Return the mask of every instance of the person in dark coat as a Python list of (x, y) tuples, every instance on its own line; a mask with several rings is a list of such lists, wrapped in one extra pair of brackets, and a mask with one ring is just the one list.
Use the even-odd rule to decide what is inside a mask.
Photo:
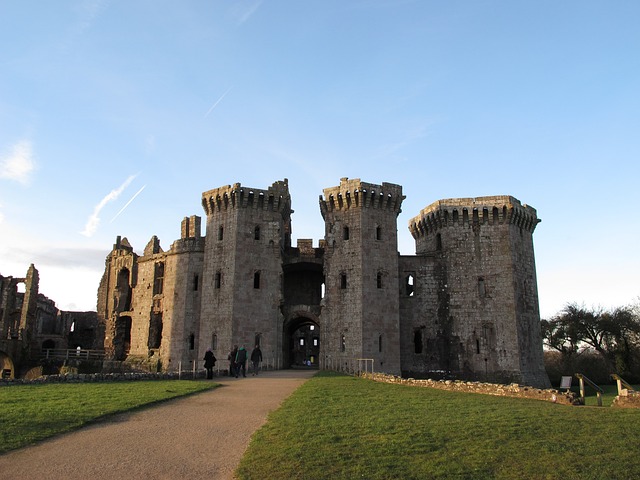
[(246, 377), (246, 370), (247, 352), (244, 346), (240, 346), (238, 350), (235, 358), (236, 368), (236, 378), (238, 378), (241, 370), (243, 377)]
[(256, 345), (251, 354), (251, 361), (253, 365), (253, 376), (258, 375), (258, 373), (259, 365), (262, 360), (262, 353), (260, 348), (259, 345)]
[(229, 364), (229, 376), (236, 376), (237, 378), (236, 369), (236, 365), (235, 361), (238, 349), (238, 345), (234, 345), (234, 347), (231, 351), (228, 356)]
[(211, 348), (208, 348), (205, 354), (204, 359), (204, 367), (207, 373), (207, 379), (213, 379), (213, 368), (217, 360), (213, 353)]

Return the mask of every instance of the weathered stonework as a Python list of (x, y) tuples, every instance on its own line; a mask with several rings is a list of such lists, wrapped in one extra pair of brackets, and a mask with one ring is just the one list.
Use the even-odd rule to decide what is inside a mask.
[(543, 364), (532, 235), (538, 220), (534, 209), (509, 196), (442, 200), (425, 208), (408, 225), (416, 243), (416, 256), (399, 256), (397, 249), (397, 219), (404, 197), (400, 185), (385, 183), (377, 185), (343, 177), (339, 186), (323, 190), (319, 206), (325, 223), (325, 235), (316, 249), (310, 240), (299, 240), (297, 247), (291, 247), (291, 200), (286, 178), (265, 190), (245, 187), (238, 183), (203, 192), (202, 205), (206, 214), (206, 238), (200, 235), (200, 217), (184, 218), (181, 238), (165, 253), (154, 236), (140, 258), (125, 239), (118, 239), (108, 257), (98, 296), (98, 314), (105, 329), (104, 347), (110, 359), (147, 358), (165, 372), (200, 361), (210, 346), (221, 363), (235, 344), (250, 349), (259, 342), (265, 362), (276, 368), (310, 363), (321, 368), (352, 364), (355, 359), (371, 359), (375, 371), (414, 377), (445, 375), (472, 380), (523, 383), (544, 388), (549, 385)]

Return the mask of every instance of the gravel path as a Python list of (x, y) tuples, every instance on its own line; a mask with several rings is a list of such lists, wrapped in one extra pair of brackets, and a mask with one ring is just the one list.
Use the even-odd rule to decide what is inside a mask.
[(222, 383), (221, 388), (168, 402), (141, 411), (114, 416), (107, 420), (35, 445), (0, 455), (0, 479), (120, 479), (173, 480), (180, 479), (199, 480), (233, 479), (233, 473), (246, 449), (252, 434), (265, 423), (268, 414), (279, 407), (284, 399), (316, 372), (308, 370), (281, 370), (243, 378), (217, 377), (212, 381)]

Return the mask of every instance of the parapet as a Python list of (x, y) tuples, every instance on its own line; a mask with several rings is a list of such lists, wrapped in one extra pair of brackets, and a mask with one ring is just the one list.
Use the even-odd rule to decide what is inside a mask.
[(537, 218), (537, 211), (532, 207), (522, 203), (514, 197), (502, 195), (471, 198), (463, 198), (439, 200), (421, 210), (420, 214), (409, 221), (409, 229), (414, 239), (430, 234), (441, 228), (450, 226), (470, 224), (483, 225), (513, 224), (531, 233), (535, 230), (536, 225), (542, 220)]
[(232, 208), (251, 208), (291, 213), (291, 200), (288, 188), (288, 181), (286, 178), (282, 181), (276, 181), (266, 190), (244, 187), (239, 182), (233, 185), (229, 185), (207, 191), (202, 194), (202, 205), (207, 215), (211, 215), (215, 212)]
[(184, 217), (181, 223), (181, 239), (190, 238), (201, 238), (201, 218), (194, 215), (190, 217)]
[(362, 182), (360, 179), (349, 179), (345, 177), (341, 179), (339, 186), (323, 189), (324, 199), (322, 195), (319, 198), (321, 212), (324, 219), (326, 213), (330, 211), (365, 207), (390, 210), (394, 212), (398, 215), (401, 211), (401, 206), (402, 202), (406, 197), (402, 195), (402, 186), (384, 182), (380, 185)]

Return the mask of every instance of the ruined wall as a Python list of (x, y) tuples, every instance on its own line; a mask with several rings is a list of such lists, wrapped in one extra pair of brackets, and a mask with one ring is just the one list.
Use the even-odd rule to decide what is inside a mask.
[(339, 187), (324, 189), (324, 198), (320, 196), (320, 207), (325, 223), (325, 270), (326, 291), (322, 319), (323, 354), (334, 358), (374, 358), (375, 368), (391, 373), (400, 373), (397, 225), (396, 221), (403, 200), (402, 189), (399, 185), (385, 183), (378, 185), (362, 182), (358, 179), (342, 178)]

